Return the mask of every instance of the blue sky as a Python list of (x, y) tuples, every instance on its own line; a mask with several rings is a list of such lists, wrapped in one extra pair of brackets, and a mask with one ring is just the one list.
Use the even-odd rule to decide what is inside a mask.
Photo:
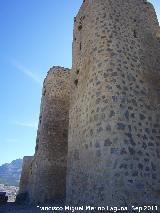
[[(50, 67), (57, 65), (71, 68), (72, 56), (71, 48), (72, 44), (73, 18), (76, 14), (83, 0), (0, 0), (0, 29), (1, 27), (0, 40), (0, 96), (0, 165), (18, 158), (21, 158), (25, 155), (33, 155), (35, 146), (40, 104), (42, 84), (44, 78)], [(153, 0), (158, 16), (160, 17), (160, 0)]]

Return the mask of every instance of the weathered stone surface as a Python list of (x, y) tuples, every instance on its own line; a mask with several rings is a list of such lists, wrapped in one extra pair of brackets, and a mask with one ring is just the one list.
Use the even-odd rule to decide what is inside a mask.
[(66, 184), (66, 173), (67, 161), (68, 139), (69, 108), (70, 82), (70, 70), (60, 67), (54, 67), (50, 69), (46, 78), (44, 81), (42, 96), (38, 130), (37, 135), (37, 140), (34, 159), (32, 164), (32, 168), (30, 182), (30, 187), (29, 194), (30, 202), (34, 203), (50, 201), (57, 199), (61, 199), (65, 198)]
[(30, 201), (28, 199), (29, 183), (31, 173), (31, 169), (33, 158), (33, 156), (25, 156), (23, 159), (22, 171), (20, 181), (19, 187), (19, 191), (17, 196), (16, 198), (16, 202), (21, 203)]
[(82, 5), (74, 23), (73, 64), (71, 78), (71, 93), (69, 129), (68, 150), (67, 187), (67, 202), (73, 205), (82, 205), (80, 204), (104, 206), (108, 204), (116, 206), (137, 203), (140, 207), (144, 204), (155, 203), (160, 199), (160, 180), (159, 176), (160, 172), (160, 117), (159, 109), (160, 99), (159, 87), (160, 85), (160, 46), (158, 34), (159, 30), (159, 26), (153, 6), (148, 2), (144, 0), (85, 0)]
[[(136, 204), (138, 206), (158, 204), (160, 197), (160, 108), (160, 45), (159, 26), (153, 6), (145, 0), (84, 0), (79, 12), (74, 21), (73, 64), (71, 77), (68, 69), (55, 67), (50, 70), (44, 82), (43, 92), (37, 137), (36, 149), (29, 180), (29, 197), (31, 202), (42, 202), (65, 198), (65, 191), (67, 198), (66, 203), (75, 206), (85, 205), (98, 206), (124, 206)], [(66, 169), (67, 171), (67, 186), (66, 183)]]

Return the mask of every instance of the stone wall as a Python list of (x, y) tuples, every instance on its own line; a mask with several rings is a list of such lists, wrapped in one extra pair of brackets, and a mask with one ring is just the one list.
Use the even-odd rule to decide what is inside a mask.
[(44, 81), (42, 98), (41, 101), (41, 105), (37, 138), (34, 160), (33, 159), (32, 167), (30, 183), (30, 202), (34, 203), (50, 201), (52, 200), (65, 198), (66, 184), (66, 174), (68, 142), (68, 133), (69, 111), (70, 80), (70, 70), (60, 67), (54, 67), (50, 69), (46, 78)]
[(20, 180), (19, 189), (18, 195), (16, 201), (21, 202), (23, 202), (27, 200), (28, 199), (29, 183), (30, 175), (31, 171), (31, 167), (33, 159), (33, 156), (25, 156), (23, 159), (22, 171)]
[(156, 15), (153, 6), (145, 0), (84, 0), (79, 12), (74, 21), (73, 64), (71, 78), (71, 97), (69, 117), (68, 159), (67, 176), (67, 203), (74, 205), (86, 204), (89, 205), (124, 205), (136, 203), (140, 205), (153, 203), (160, 199), (160, 115), (159, 109), (160, 99), (160, 52), (159, 27)]

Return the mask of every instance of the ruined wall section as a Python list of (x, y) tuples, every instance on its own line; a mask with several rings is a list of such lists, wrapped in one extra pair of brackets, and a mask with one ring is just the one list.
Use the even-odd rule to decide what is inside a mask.
[(20, 180), (19, 189), (18, 195), (16, 201), (20, 202), (22, 201), (23, 203), (26, 199), (27, 200), (29, 192), (29, 182), (31, 171), (31, 167), (33, 159), (33, 156), (25, 156), (23, 159), (22, 169), (21, 176)]
[[(104, 205), (108, 204), (117, 206), (132, 203), (142, 204), (156, 202), (160, 195), (160, 190), (159, 186), (160, 182), (159, 174), (160, 170), (160, 131), (159, 96), (159, 88), (158, 90), (160, 71), (160, 43), (157, 35), (159, 27), (156, 15), (153, 6), (145, 0), (85, 0), (75, 20), (73, 47), (73, 64), (71, 80), (71, 99), (70, 106), (67, 180), (67, 202), (75, 205), (79, 204)], [(153, 108), (153, 96), (155, 104)]]
[(32, 166), (32, 172), (30, 184), (30, 202), (41, 202), (50, 201), (56, 199), (61, 199), (65, 197), (66, 179), (66, 167), (68, 144), (68, 133), (69, 111), (70, 80), (70, 70), (60, 67), (54, 67), (50, 69), (46, 78), (44, 81), (39, 121), (39, 125), (37, 135), (37, 140), (36, 144), (35, 157)]

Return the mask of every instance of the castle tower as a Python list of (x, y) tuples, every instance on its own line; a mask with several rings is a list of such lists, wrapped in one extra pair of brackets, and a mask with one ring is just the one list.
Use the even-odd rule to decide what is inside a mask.
[(30, 202), (35, 203), (49, 201), (57, 199), (62, 199), (65, 197), (66, 185), (66, 174), (68, 141), (69, 98), (70, 90), (70, 74), (69, 69), (58, 67), (54, 67), (50, 69), (46, 78), (44, 81), (43, 89), (43, 93), (41, 101), (41, 107), (40, 112), (39, 125), (37, 134), (37, 138), (36, 147), (34, 159), (32, 165), (31, 177), (30, 182)]
[(27, 203), (29, 192), (29, 181), (31, 169), (32, 162), (33, 160), (33, 156), (25, 156), (23, 159), (22, 171), (20, 181), (19, 187), (19, 191), (17, 196), (16, 198), (16, 202), (24, 202), (26, 201)]
[(159, 26), (154, 8), (151, 4), (144, 0), (84, 0), (79, 12), (75, 19), (74, 29), (73, 52), (73, 64), (71, 78), (71, 96), (69, 122), (68, 160), (67, 175), (67, 202), (76, 205), (84, 204), (91, 205), (127, 205), (136, 203), (148, 205), (160, 199), (160, 104), (160, 45)]

